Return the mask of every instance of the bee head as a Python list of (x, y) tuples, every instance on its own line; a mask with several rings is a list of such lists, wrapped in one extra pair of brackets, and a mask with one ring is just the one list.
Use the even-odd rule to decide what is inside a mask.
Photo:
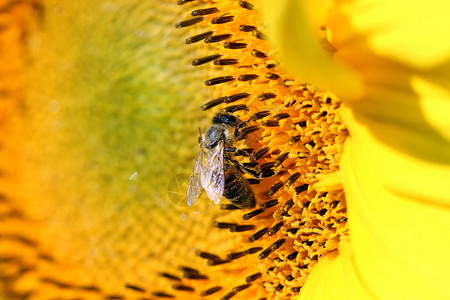
[(225, 125), (233, 127), (237, 126), (238, 122), (239, 124), (239, 119), (234, 115), (230, 113), (226, 112), (220, 112), (216, 114), (212, 121), (213, 124), (218, 124)]

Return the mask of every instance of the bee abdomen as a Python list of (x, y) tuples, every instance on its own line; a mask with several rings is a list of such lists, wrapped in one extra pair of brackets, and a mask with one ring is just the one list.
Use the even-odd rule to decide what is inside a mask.
[(238, 206), (242, 208), (252, 208), (255, 206), (256, 202), (253, 192), (245, 178), (232, 166), (228, 166), (225, 171), (225, 184), (223, 196), (225, 196), (229, 201)]

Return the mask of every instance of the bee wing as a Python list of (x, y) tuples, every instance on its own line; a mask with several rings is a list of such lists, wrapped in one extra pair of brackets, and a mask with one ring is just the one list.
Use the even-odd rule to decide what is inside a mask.
[(189, 184), (187, 192), (187, 202), (188, 206), (192, 206), (197, 200), (201, 193), (201, 172), (204, 153), (203, 149), (201, 148), (198, 156), (195, 162), (192, 173), (190, 177)]
[(222, 140), (215, 148), (211, 153), (205, 153), (202, 166), (201, 179), (201, 183), (206, 192), (208, 196), (215, 204), (219, 203), (223, 194), (224, 190), (225, 177), (224, 174), (224, 143)]

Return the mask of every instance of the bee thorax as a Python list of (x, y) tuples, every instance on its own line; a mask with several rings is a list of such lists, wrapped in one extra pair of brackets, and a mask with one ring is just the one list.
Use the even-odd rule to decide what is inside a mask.
[(208, 128), (204, 135), (204, 142), (206, 147), (210, 149), (216, 146), (219, 141), (225, 139), (225, 131), (223, 127), (219, 126), (210, 126), (212, 127)]

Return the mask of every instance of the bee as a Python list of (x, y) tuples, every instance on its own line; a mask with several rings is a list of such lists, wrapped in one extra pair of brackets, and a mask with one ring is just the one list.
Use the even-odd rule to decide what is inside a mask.
[(231, 158), (231, 153), (235, 153), (240, 151), (233, 147), (233, 143), (239, 136), (239, 129), (246, 126), (246, 122), (242, 122), (233, 114), (226, 112), (219, 112), (213, 117), (211, 126), (207, 128), (202, 136), (199, 128), (199, 144), (200, 150), (192, 171), (187, 192), (187, 202), (188, 206), (194, 205), (201, 193), (202, 187), (210, 199), (217, 205), (223, 196), (236, 205), (242, 208), (253, 208), (256, 203), (254, 194), (248, 182), (242, 175), (237, 168), (238, 166), (242, 170), (247, 169)]

